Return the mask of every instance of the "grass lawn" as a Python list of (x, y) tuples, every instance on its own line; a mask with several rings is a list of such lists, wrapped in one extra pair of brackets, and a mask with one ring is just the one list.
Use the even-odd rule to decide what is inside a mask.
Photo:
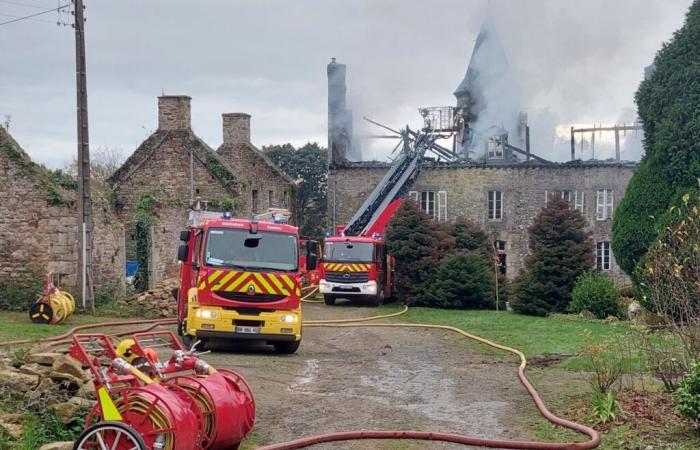
[[(588, 365), (587, 359), (576, 356), (586, 342), (584, 331), (590, 332), (592, 341), (601, 342), (617, 334), (623, 334), (630, 328), (626, 322), (607, 323), (575, 317), (559, 318), (550, 318), (527, 316), (504, 311), (478, 310), (447, 310), (411, 307), (408, 313), (393, 319), (396, 321), (447, 325), (456, 327), (468, 332), (520, 350), (529, 358), (551, 355), (568, 355), (573, 356), (561, 363), (563, 367), (578, 370), (586, 369)], [(487, 354), (500, 355), (508, 355), (504, 352), (481, 344), (472, 344), (477, 350)]]
[(16, 312), (0, 311), (0, 341), (20, 339), (39, 339), (59, 335), (64, 333), (76, 326), (111, 321), (119, 321), (119, 318), (109, 315), (98, 315), (74, 314), (62, 323), (53, 325), (35, 324), (31, 322), (26, 312)]

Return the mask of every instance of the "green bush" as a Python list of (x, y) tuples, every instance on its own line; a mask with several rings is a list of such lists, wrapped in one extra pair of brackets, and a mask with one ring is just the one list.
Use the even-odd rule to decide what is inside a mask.
[(39, 280), (30, 280), (26, 286), (20, 286), (7, 281), (0, 280), (0, 310), (26, 311), (37, 299), (43, 288), (43, 283)]
[(674, 394), (674, 400), (676, 404), (676, 410), (684, 416), (692, 420), (696, 421), (700, 420), (700, 362), (695, 361), (691, 366), (691, 370), (680, 383)]
[(488, 262), (483, 256), (475, 252), (466, 252), (447, 258), (440, 263), (435, 272), (425, 285), (422, 292), (415, 299), (415, 305), (441, 308), (464, 309), (479, 309), (494, 308), (493, 293), (494, 293), (493, 278)]
[(523, 314), (545, 316), (551, 313), (566, 312), (571, 299), (571, 293), (578, 277), (593, 265), (593, 247), (590, 235), (586, 230), (586, 221), (578, 210), (569, 208), (569, 203), (559, 198), (552, 197), (538, 215), (529, 229), (529, 245), (531, 252), (525, 263), (526, 270), (516, 278), (516, 290), (512, 305), (514, 311)]
[(673, 202), (679, 198), (678, 194), (696, 185), (696, 180), (700, 174), (700, 116), (698, 112), (698, 97), (700, 93), (700, 1), (694, 1), (687, 14), (684, 26), (676, 32), (670, 42), (665, 43), (654, 59), (655, 71), (641, 83), (636, 95), (638, 113), (643, 125), (645, 155), (630, 181), (624, 197), (616, 210), (613, 225), (612, 249), (619, 265), (630, 276), (656, 238), (657, 231), (655, 219), (659, 219)]
[(620, 303), (620, 293), (611, 277), (600, 272), (594, 271), (589, 271), (580, 276), (577, 281), (572, 292), (572, 300), (569, 306), (569, 311), (573, 313), (580, 313), (584, 311), (591, 312), (597, 319), (603, 319), (609, 316), (622, 317), (622, 313)]

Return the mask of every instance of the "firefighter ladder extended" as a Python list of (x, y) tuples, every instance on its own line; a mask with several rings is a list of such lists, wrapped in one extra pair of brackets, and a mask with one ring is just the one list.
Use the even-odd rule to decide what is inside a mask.
[[(391, 203), (398, 198), (405, 197), (416, 180), (421, 168), (421, 164), (426, 151), (432, 151), (447, 159), (448, 154), (452, 156), (451, 152), (434, 143), (438, 136), (430, 133), (415, 132), (407, 128), (399, 132), (401, 140), (396, 148), (402, 147), (400, 154), (396, 158), (387, 172), (347, 224), (344, 231), (346, 236), (366, 235)], [(395, 131), (381, 125), (377, 124), (391, 131)]]

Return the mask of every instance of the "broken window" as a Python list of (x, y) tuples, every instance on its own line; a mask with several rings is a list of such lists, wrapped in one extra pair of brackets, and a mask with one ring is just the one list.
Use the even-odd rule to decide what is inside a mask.
[(438, 222), (443, 222), (447, 221), (447, 191), (439, 191), (438, 194), (437, 218)]
[(488, 220), (501, 220), (503, 215), (502, 204), (502, 191), (488, 191)]
[(504, 159), (504, 151), (502, 139), (497, 137), (493, 137), (487, 140), (487, 151), (489, 159)]
[(420, 194), (420, 209), (433, 218), (435, 218), (435, 191), (421, 191)]
[(596, 215), (596, 219), (600, 221), (607, 220), (612, 220), (613, 210), (614, 195), (612, 190), (608, 189), (597, 190)]
[(601, 241), (597, 243), (596, 256), (596, 269), (604, 271), (609, 271), (611, 266), (610, 261), (610, 241)]

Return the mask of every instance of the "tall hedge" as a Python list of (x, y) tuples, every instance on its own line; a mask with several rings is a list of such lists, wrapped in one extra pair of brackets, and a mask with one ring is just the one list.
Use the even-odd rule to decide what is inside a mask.
[(636, 267), (657, 235), (657, 222), (688, 188), (695, 186), (700, 175), (700, 0), (696, 0), (689, 8), (684, 26), (676, 32), (670, 42), (663, 45), (654, 60), (655, 69), (650, 77), (641, 83), (636, 95), (639, 116), (643, 123), (645, 155), (630, 182), (625, 196), (620, 203), (614, 218), (612, 248), (617, 261), (626, 273), (632, 275)]
[(395, 287), (397, 299), (410, 303), (433, 273), (445, 249), (454, 246), (454, 239), (442, 230), (438, 230), (429, 216), (419, 209), (416, 203), (412, 201), (404, 201), (395, 213), (386, 229), (385, 237), (388, 253), (395, 258)]
[(526, 270), (516, 279), (516, 291), (512, 306), (517, 313), (544, 316), (554, 312), (565, 312), (571, 300), (571, 293), (578, 277), (592, 267), (594, 255), (590, 233), (585, 231), (586, 221), (579, 211), (569, 207), (569, 203), (560, 198), (550, 197), (546, 207), (542, 209), (528, 230), (530, 253), (525, 264)]

